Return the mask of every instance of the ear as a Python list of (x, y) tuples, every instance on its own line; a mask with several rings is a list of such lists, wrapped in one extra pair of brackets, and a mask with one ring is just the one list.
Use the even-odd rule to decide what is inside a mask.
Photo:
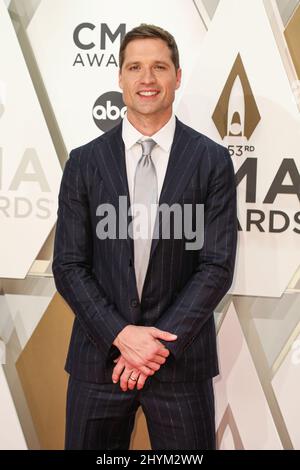
[(123, 89), (123, 85), (122, 76), (121, 69), (119, 69), (119, 77), (118, 75), (119, 81), (119, 86), (122, 90)]
[(178, 89), (179, 88), (181, 84), (182, 74), (182, 69), (180, 68), (179, 67), (176, 73), (176, 89)]

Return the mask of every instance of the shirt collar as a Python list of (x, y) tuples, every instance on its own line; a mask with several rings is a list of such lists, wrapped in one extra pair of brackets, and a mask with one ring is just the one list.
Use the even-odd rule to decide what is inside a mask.
[[(172, 112), (172, 115), (168, 122), (158, 131), (150, 137), (165, 151), (169, 153), (174, 137), (176, 122), (175, 115)], [(132, 146), (136, 144), (138, 140), (142, 139), (149, 138), (149, 136), (145, 136), (136, 129), (129, 121), (126, 113), (123, 119), (122, 132), (122, 136), (126, 149), (129, 150)]]

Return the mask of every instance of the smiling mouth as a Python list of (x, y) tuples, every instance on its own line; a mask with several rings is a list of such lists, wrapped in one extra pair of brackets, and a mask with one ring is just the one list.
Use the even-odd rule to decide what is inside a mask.
[(157, 96), (159, 93), (159, 91), (158, 91), (152, 90), (154, 91), (140, 91), (136, 93), (141, 97), (145, 98), (149, 98)]

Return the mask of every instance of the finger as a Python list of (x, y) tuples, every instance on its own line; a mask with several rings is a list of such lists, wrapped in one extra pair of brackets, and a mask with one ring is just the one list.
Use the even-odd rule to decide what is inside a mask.
[(155, 338), (159, 338), (168, 341), (173, 341), (177, 339), (177, 335), (173, 334), (169, 332), (158, 329), (158, 328), (153, 327), (151, 328), (152, 334)]
[(158, 341), (157, 342), (161, 347), (157, 352), (156, 354), (161, 356), (165, 358), (167, 358), (170, 354), (170, 352), (166, 347), (165, 348), (163, 344)]
[(160, 368), (161, 365), (156, 362), (151, 361), (147, 361), (145, 365), (149, 368), (155, 372), (157, 372)]
[(155, 355), (152, 359), (152, 360), (147, 361), (145, 365), (151, 369), (155, 371), (159, 370), (160, 366), (164, 364), (166, 362), (166, 358), (163, 357), (158, 355)]
[(120, 359), (122, 357), (120, 354), (119, 357), (118, 357), (112, 361), (115, 363), (117, 363)]
[(140, 374), (138, 380), (136, 384), (137, 389), (140, 390), (143, 388), (146, 381), (148, 377), (145, 374), (141, 373)]
[(120, 380), (120, 386), (123, 391), (127, 391), (128, 387), (128, 383), (130, 375), (134, 372), (132, 371), (134, 370), (130, 369), (125, 368), (121, 375)]
[(125, 365), (123, 360), (124, 359), (120, 360), (119, 361), (116, 365), (113, 370), (112, 377), (112, 379), (113, 383), (117, 383), (119, 380), (123, 370), (124, 370)]
[(139, 369), (141, 372), (147, 376), (152, 376), (155, 372), (155, 371), (146, 366), (140, 366)]
[(158, 363), (156, 364), (162, 365), (166, 362), (166, 358), (162, 356), (158, 355), (155, 355), (153, 359), (153, 362)]
[[(137, 370), (133, 370), (130, 375), (128, 381), (128, 389), (132, 390), (136, 387), (140, 374), (141, 373)], [(136, 381), (131, 378), (132, 377), (133, 377), (137, 379)]]

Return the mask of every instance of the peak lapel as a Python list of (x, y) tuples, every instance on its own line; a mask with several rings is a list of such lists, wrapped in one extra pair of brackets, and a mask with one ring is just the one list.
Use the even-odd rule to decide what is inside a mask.
[[(104, 137), (103, 142), (98, 148), (98, 164), (100, 168), (100, 174), (101, 174), (107, 190), (111, 196), (118, 217), (122, 218), (122, 223), (124, 223), (127, 230), (127, 228), (132, 219), (129, 214), (130, 202), (130, 197), (128, 185), (125, 156), (125, 148), (122, 136), (122, 122)], [(132, 237), (126, 237), (131, 254), (133, 258), (133, 242)], [(125, 208), (125, 204), (120, 206), (119, 201), (120, 196), (126, 197), (126, 210)]]
[[(176, 126), (174, 138), (170, 153), (169, 160), (165, 177), (159, 201), (159, 205), (163, 204), (167, 204), (170, 206), (178, 201), (189, 181), (199, 160), (199, 156), (202, 152), (204, 148), (202, 141), (202, 139), (197, 139), (191, 134), (187, 130), (183, 124), (176, 118)], [(150, 258), (150, 260), (157, 246), (159, 239), (155, 237), (152, 241)]]

